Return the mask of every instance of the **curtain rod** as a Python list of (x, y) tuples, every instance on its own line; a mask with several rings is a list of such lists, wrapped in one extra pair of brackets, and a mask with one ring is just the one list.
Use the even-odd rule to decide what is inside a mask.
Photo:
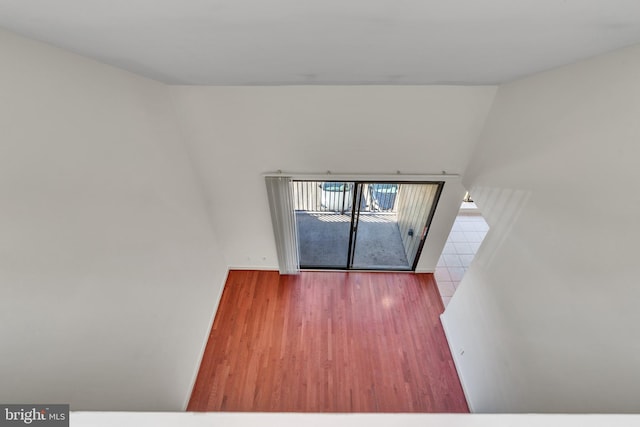
[(398, 181), (420, 181), (431, 180), (435, 181), (459, 179), (460, 174), (449, 174), (444, 171), (439, 174), (413, 174), (404, 174), (398, 171), (396, 174), (384, 173), (364, 173), (360, 174), (346, 173), (334, 173), (330, 171), (323, 173), (302, 173), (283, 171), (262, 173), (262, 177), (273, 177), (286, 176), (294, 179), (326, 181), (329, 180), (369, 180)]

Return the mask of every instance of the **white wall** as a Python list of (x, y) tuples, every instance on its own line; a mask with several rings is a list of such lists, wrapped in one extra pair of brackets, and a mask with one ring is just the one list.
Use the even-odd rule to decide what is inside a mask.
[(43, 402), (69, 402), (73, 410), (183, 410), (190, 389), (226, 271), (173, 114), (165, 86), (50, 47), (0, 32), (0, 132), (0, 384), (0, 401), (6, 403)]
[(442, 318), (471, 407), (478, 412), (638, 412), (640, 391), (640, 342), (638, 335), (640, 320), (640, 288), (637, 273), (640, 226), (638, 219), (640, 168), (640, 45), (500, 87), (482, 137), (464, 180), (491, 227), (486, 239)]
[[(187, 133), (187, 139), (206, 189), (210, 210), (229, 266), (237, 268), (278, 268), (263, 174), (279, 170), (301, 173), (344, 173), (381, 175), (401, 172), (406, 174), (461, 173), (465, 168), (494, 96), (495, 87), (387, 87), (381, 86), (295, 87), (204, 87), (183, 86), (172, 88), (179, 116)], [(421, 271), (433, 271), (464, 193), (461, 184), (454, 180), (446, 184), (419, 267)]]

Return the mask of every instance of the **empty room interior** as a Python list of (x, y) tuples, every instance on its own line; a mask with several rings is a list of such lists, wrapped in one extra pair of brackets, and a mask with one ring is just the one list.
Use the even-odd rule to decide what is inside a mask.
[[(245, 413), (399, 413), (545, 414), (640, 414), (639, 288), (635, 274), (639, 242), (640, 74), (640, 3), (628, 1), (445, 1), (265, 2), (106, 2), (90, 6), (76, 0), (55, 3), (0, 1), (0, 196), (0, 286), (0, 404), (68, 403), (72, 411), (169, 412), (215, 411)], [(455, 224), (468, 191), (485, 228)], [(463, 264), (446, 264), (450, 248), (471, 248), (475, 256), (461, 252)], [(452, 231), (470, 240), (451, 241)]]

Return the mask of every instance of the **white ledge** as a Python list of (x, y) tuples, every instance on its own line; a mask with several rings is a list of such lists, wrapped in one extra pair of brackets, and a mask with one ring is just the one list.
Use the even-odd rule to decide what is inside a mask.
[(239, 427), (313, 427), (317, 426), (344, 427), (360, 426), (375, 427), (401, 426), (412, 427), (436, 426), (459, 427), (502, 427), (563, 426), (599, 427), (605, 425), (609, 427), (634, 426), (640, 425), (640, 415), (596, 415), (530, 414), (355, 414), (275, 413), (233, 413), (217, 412), (213, 413), (131, 412), (71, 412), (70, 417), (70, 425), (74, 427), (167, 427), (171, 426), (190, 427), (222, 427), (226, 426)]

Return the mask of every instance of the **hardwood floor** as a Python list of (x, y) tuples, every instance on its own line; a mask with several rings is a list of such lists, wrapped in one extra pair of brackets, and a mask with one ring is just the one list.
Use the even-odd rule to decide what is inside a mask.
[(297, 276), (280, 276), (277, 272), (255, 271), (230, 271), (188, 408), (193, 411), (358, 412), (469, 412), (439, 319), (443, 306), (432, 274), (336, 272), (304, 272)]

